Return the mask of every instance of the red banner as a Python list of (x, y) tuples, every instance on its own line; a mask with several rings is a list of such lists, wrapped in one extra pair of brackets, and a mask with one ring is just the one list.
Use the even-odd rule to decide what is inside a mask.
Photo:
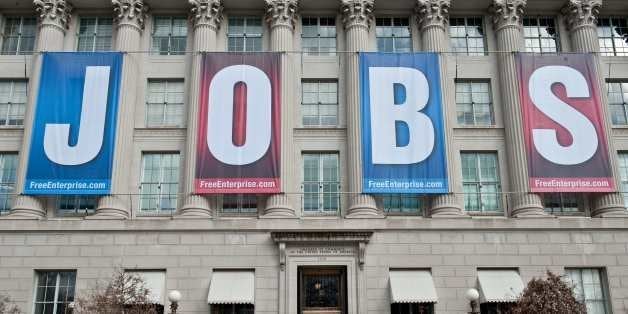
[(541, 56), (529, 54), (519, 54), (517, 63), (520, 86), (520, 96), (522, 108), (530, 190), (534, 192), (608, 192), (615, 191), (615, 185), (613, 181), (606, 136), (604, 131), (599, 84), (592, 54), (572, 54), (556, 56)]
[(208, 53), (203, 56), (200, 95), (199, 130), (197, 141), (197, 159), (195, 185), (197, 194), (223, 193), (280, 193), (280, 108), (281, 102), (280, 79), (280, 55), (276, 53)]

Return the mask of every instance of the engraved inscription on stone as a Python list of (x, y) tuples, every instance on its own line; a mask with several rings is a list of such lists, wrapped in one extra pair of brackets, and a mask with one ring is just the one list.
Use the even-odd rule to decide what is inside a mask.
[(313, 246), (311, 247), (307, 246), (305, 247), (297, 247), (288, 249), (288, 255), (293, 255), (320, 256), (321, 255), (330, 256), (355, 255), (355, 249), (351, 247), (331, 247), (327, 246), (323, 247)]

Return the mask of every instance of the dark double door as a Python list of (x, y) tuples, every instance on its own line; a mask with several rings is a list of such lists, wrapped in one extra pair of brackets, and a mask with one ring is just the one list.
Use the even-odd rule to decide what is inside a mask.
[(298, 295), (299, 301), (298, 314), (347, 314), (347, 292), (346, 267), (328, 266), (323, 266), (319, 267), (298, 267)]

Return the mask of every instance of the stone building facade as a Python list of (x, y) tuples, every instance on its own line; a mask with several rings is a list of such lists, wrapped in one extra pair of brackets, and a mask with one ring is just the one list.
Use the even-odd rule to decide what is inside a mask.
[[(465, 313), (471, 310), (465, 296), (469, 288), (479, 289), (482, 313), (499, 313), (514, 297), (490, 293), (501, 286), (482, 279), (492, 272), (504, 272), (524, 283), (549, 271), (568, 275), (591, 313), (628, 313), (628, 220), (623, 193), (628, 182), (628, 2), (621, 0), (265, 0), (72, 0), (0, 1), (1, 48), (0, 75), (0, 149), (5, 196), (0, 225), (0, 293), (7, 294), (27, 313), (48, 313), (47, 306), (62, 312), (71, 298), (59, 299), (59, 290), (79, 296), (117, 269), (157, 274), (157, 301), (168, 308), (167, 291), (178, 290), (184, 295), (178, 306), (181, 313), (350, 313)], [(39, 197), (22, 195), (41, 67), (41, 51), (124, 51), (119, 112), (111, 195), (101, 197), (69, 196)], [(358, 58), (358, 51), (439, 52), (451, 194), (432, 196), (378, 196), (362, 194)], [(270, 51), (281, 52), (282, 70), (281, 181), (284, 193), (267, 196), (194, 195), (195, 155), (199, 108), (200, 52)], [(529, 189), (515, 58), (517, 51), (543, 53), (593, 53), (599, 75), (613, 175), (620, 193), (532, 194)], [(434, 294), (407, 286), (413, 300), (398, 300), (391, 274), (430, 275), (420, 286), (434, 285)], [(236, 273), (253, 274), (252, 281), (234, 279), (233, 285), (253, 285), (251, 294), (213, 295), (220, 277)], [(309, 294), (315, 285), (334, 290), (334, 297), (317, 299)], [(54, 292), (54, 298), (40, 294), (43, 286)]]

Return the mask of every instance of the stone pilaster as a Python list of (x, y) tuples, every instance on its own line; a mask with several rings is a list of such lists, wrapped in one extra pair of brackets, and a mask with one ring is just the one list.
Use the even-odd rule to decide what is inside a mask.
[[(600, 51), (596, 25), (597, 18), (599, 14), (599, 10), (602, 5), (602, 0), (569, 0), (563, 9), (562, 12), (566, 20), (572, 44), (572, 48), (575, 52), (590, 53), (595, 53)], [(595, 196), (593, 203), (592, 217), (624, 217), (628, 216), (621, 193), (608, 193)], [(614, 147), (611, 135), (612, 127), (607, 108), (604, 104), (602, 107), (604, 119), (604, 128), (607, 134), (609, 154), (616, 186), (621, 188), (621, 183), (619, 177), (616, 151)], [(594, 54), (596, 60), (595, 64), (598, 75), (600, 86), (604, 86), (604, 80), (602, 75), (600, 75), (600, 62), (598, 54)], [(607, 93), (601, 93), (602, 103), (607, 105)]]
[[(432, 52), (443, 52), (447, 50), (448, 44), (448, 29), (450, 0), (417, 0), (416, 12), (424, 50)], [(464, 216), (462, 209), (462, 198), (460, 193), (462, 190), (461, 182), (453, 179), (458, 177), (455, 174), (459, 173), (459, 169), (457, 169), (454, 154), (452, 150), (453, 144), (452, 133), (449, 126), (452, 126), (451, 115), (446, 114), (444, 119), (445, 129), (446, 146), (449, 169), (450, 194), (444, 194), (433, 197), (431, 201), (430, 216), (436, 218), (442, 217), (444, 218)], [(451, 104), (455, 102), (453, 90), (454, 90), (453, 82), (447, 78), (447, 58), (441, 54), (440, 62), (441, 72), (441, 82), (443, 93), (443, 108), (451, 108)]]
[(190, 0), (190, 18), (193, 24), (193, 49), (191, 75), (189, 92), (185, 164), (184, 172), (185, 171), (183, 188), (184, 194), (184, 198), (179, 213), (181, 217), (212, 217), (212, 209), (206, 196), (195, 194), (195, 187), (194, 182), (196, 166), (197, 139), (198, 131), (198, 117), (200, 105), (199, 100), (201, 71), (202, 65), (202, 53), (215, 50), (217, 33), (223, 17), (222, 13), (223, 9), (222, 0)]
[(294, 92), (297, 88), (294, 83), (298, 78), (294, 77), (295, 60), (293, 54), (286, 52), (293, 50), (293, 41), (298, 5), (298, 0), (266, 0), (266, 19), (270, 27), (271, 51), (283, 52), (281, 58), (281, 72), (282, 82), (281, 91), (282, 95), (281, 114), (281, 182), (283, 193), (271, 195), (268, 199), (262, 217), (269, 218), (287, 218), (296, 217), (294, 208), (297, 200), (294, 188), (298, 184), (293, 180), (296, 176), (295, 161), (295, 153), (292, 148), (293, 142), (293, 133), (295, 120), (295, 107), (296, 101)]
[[(93, 218), (122, 219), (130, 218), (130, 207), (134, 197), (128, 195), (130, 189), (128, 173), (131, 173), (132, 161), (129, 154), (132, 152), (134, 124), (134, 119), (128, 118), (134, 116), (137, 99), (137, 88), (139, 81), (139, 69), (141, 56), (136, 53), (125, 53), (122, 74), (120, 105), (118, 111), (116, 138), (116, 146), (112, 179), (111, 194), (100, 198), (97, 210)], [(134, 52), (140, 50), (141, 35), (144, 28), (145, 17), (148, 7), (142, 0), (112, 0), (117, 33), (115, 43), (115, 49), (124, 52)]]
[[(39, 22), (39, 31), (34, 56), (34, 65), (32, 74), (29, 81), (29, 91), (36, 90), (39, 80), (41, 65), (41, 58), (39, 52), (48, 51), (62, 51), (64, 36), (70, 20), (70, 14), (72, 10), (72, 6), (65, 0), (34, 0), (33, 3), (38, 14)], [(36, 104), (36, 100), (35, 93), (30, 93), (28, 97), (28, 102), (24, 122), (24, 128), (23, 143), (20, 152), (20, 156), (16, 186), (16, 193), (22, 193), (24, 185), (32, 132), (33, 121)], [(37, 219), (45, 217), (46, 213), (41, 200), (35, 197), (20, 194), (15, 198), (11, 213), (7, 218), (28, 219)]]
[(510, 196), (511, 213), (513, 217), (539, 217), (546, 216), (540, 196), (536, 194), (529, 193), (527, 167), (522, 124), (522, 117), (520, 109), (519, 89), (517, 79), (516, 61), (514, 52), (521, 50), (522, 38), (521, 21), (526, 0), (493, 0), (490, 9), (493, 16), (493, 23), (496, 34), (498, 50), (497, 56), (500, 76), (499, 80), (504, 117), (507, 152), (508, 168), (510, 172), (510, 189), (515, 192)]
[(347, 138), (347, 166), (349, 194), (349, 205), (346, 218), (370, 218), (383, 217), (377, 209), (375, 200), (371, 195), (361, 194), (362, 188), (362, 173), (360, 119), (359, 74), (359, 57), (358, 52), (368, 50), (369, 36), (369, 29), (373, 19), (374, 0), (342, 0), (341, 9), (346, 35), (346, 50), (351, 52), (345, 54), (346, 82)]

